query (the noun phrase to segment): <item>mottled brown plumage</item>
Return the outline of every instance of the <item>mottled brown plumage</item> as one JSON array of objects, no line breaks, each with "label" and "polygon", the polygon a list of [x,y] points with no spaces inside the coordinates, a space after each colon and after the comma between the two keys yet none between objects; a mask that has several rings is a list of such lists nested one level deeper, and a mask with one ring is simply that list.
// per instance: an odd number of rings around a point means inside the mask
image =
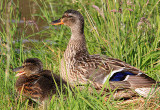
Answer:
[{"label": "mottled brown plumage", "polygon": [[[62,79],[60,77],[53,73],[49,70],[43,70],[43,66],[41,61],[37,58],[28,58],[30,59],[26,59],[23,64],[22,67],[20,67],[13,69],[14,72],[18,72],[19,73],[15,76],[18,76],[18,78],[16,82],[16,89],[18,93],[26,96],[31,98],[36,101],[41,102],[47,99],[52,98],[50,97],[54,94],[58,94],[58,88],[60,92],[61,90],[61,84],[62,86],[63,92],[65,92],[65,87],[67,83]],[[57,84],[57,88],[56,86]]]},{"label": "mottled brown plumage", "polygon": [[[99,55],[90,55],[87,50],[86,46],[86,42],[84,32],[84,21],[83,17],[78,11],[72,10],[67,10],[60,19],[52,22],[52,25],[56,25],[63,24],[71,28],[71,37],[67,47],[64,53],[64,55],[61,61],[61,65],[60,72],[61,75],[64,80],[68,80],[69,82],[72,86],[76,85],[87,84],[89,83],[93,85],[97,89],[101,89],[101,88],[107,80],[109,78],[109,82],[112,89],[124,89],[129,88],[134,90],[138,93],[141,94],[139,90],[136,88],[150,88],[153,86],[151,85],[156,85],[156,81],[151,78],[147,76],[140,70],[122,61],[117,59]],[[142,96],[145,96],[149,93],[146,93],[146,94]]]}]

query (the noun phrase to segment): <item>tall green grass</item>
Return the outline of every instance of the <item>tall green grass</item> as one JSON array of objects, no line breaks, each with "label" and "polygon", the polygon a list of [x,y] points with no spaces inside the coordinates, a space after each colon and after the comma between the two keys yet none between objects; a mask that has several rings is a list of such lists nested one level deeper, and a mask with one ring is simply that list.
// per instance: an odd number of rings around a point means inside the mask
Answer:
[{"label": "tall green grass", "polygon": [[[17,95],[15,88],[15,73],[12,72],[12,68],[22,65],[22,62],[27,58],[36,57],[42,60],[45,69],[53,70],[57,74],[59,74],[60,59],[62,58],[63,54],[71,35],[69,28],[64,26],[55,27],[50,25],[51,21],[61,17],[64,11],[71,9],[79,10],[83,14],[85,21],[85,33],[88,49],[90,54],[103,54],[107,56],[120,59],[142,70],[149,76],[160,82],[160,9],[158,0],[146,1],[135,1],[130,3],[127,1],[122,1],[96,0],[88,1],[82,0],[78,1],[74,0],[59,1],[49,0],[33,0],[39,11],[31,16],[41,19],[48,24],[51,28],[37,32],[32,28],[34,33],[29,35],[25,34],[27,30],[26,23],[20,32],[18,22],[12,22],[12,20],[20,21],[22,18],[19,10],[24,7],[19,6],[19,0],[15,1],[11,1],[11,5],[9,6],[10,1],[1,0],[0,7],[1,12],[0,21],[0,66],[1,79],[0,80],[0,109],[6,110],[11,109],[32,109],[33,107],[28,105],[28,100],[23,99],[22,96]],[[153,99],[144,99],[146,103],[140,100],[137,102],[121,105],[117,105],[118,103],[122,103],[122,101],[116,100],[115,101],[111,94],[107,101],[104,101],[105,96],[102,96],[95,91],[94,93],[90,93],[87,88],[81,91],[76,87],[75,94],[69,93],[68,96],[61,95],[56,99],[57,95],[53,96],[51,101],[47,106],[49,110],[58,109],[80,109],[78,110],[87,109],[133,109],[138,108],[142,109],[147,108],[155,109],[159,107],[160,103],[159,99],[160,95]],[[30,48],[22,43],[23,39],[29,39],[35,35],[41,38],[45,37],[48,40],[57,42],[54,44],[49,44],[43,40],[38,43],[31,42],[33,48]],[[93,5],[98,6],[101,12],[91,6]],[[36,105],[34,109],[42,109],[41,106]],[[11,43],[18,38],[20,42]],[[19,48],[19,52],[15,50]]]}]

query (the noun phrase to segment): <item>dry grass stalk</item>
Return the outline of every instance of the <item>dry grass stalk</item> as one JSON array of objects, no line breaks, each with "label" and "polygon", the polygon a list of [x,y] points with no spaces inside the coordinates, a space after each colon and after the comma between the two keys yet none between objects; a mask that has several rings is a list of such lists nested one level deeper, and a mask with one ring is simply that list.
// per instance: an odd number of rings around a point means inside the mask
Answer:
[{"label": "dry grass stalk", "polygon": [[10,39],[11,41],[10,28],[10,22],[9,24],[10,17],[11,3],[13,1],[9,1],[11,2],[8,2],[7,7],[6,20],[6,42],[7,42],[6,46],[7,54],[6,53],[7,59],[7,63],[5,71],[5,86],[7,81],[7,80],[9,76],[9,72],[10,58],[10,46],[11,42]]},{"label": "dry grass stalk", "polygon": [[104,20],[105,18],[103,11],[101,10],[100,9],[98,6],[94,5],[92,5],[93,8],[97,10],[99,14],[103,17]]}]

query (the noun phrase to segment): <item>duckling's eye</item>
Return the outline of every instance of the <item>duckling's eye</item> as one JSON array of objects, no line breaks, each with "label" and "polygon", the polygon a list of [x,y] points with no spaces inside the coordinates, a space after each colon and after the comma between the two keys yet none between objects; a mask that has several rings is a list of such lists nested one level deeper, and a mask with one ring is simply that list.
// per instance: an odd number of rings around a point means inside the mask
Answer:
[{"label": "duckling's eye", "polygon": [[33,71],[35,69],[33,67],[29,67],[29,70]]}]

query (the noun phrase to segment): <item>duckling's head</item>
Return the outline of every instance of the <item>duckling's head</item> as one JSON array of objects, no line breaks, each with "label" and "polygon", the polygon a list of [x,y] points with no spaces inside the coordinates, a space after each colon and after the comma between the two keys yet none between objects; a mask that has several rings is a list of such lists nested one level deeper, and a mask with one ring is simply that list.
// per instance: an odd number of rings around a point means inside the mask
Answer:
[{"label": "duckling's head", "polygon": [[70,10],[65,11],[63,15],[60,19],[54,21],[53,20],[51,24],[54,25],[58,25],[63,24],[68,26],[72,29],[70,30],[76,30],[78,33],[78,31],[83,33],[84,23],[84,19],[80,12],[70,9]]},{"label": "duckling's head", "polygon": [[37,58],[28,58],[30,59],[26,59],[22,65],[23,66],[13,69],[14,72],[19,72],[15,75],[18,76],[24,75],[29,76],[33,74],[35,74],[43,70],[43,65],[41,61]]}]

